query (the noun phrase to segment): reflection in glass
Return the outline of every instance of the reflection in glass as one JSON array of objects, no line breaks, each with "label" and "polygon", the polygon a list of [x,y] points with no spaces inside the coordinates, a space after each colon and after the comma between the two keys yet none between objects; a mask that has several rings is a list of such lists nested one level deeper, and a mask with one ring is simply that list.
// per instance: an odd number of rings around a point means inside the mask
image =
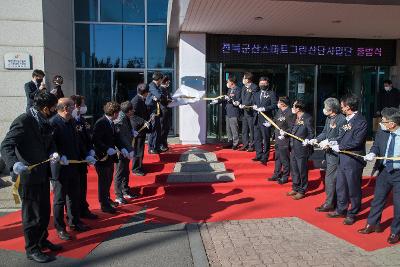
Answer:
[{"label": "reflection in glass", "polygon": [[96,21],[99,19],[97,18],[98,12],[98,1],[96,0],[75,0],[74,3],[74,11],[75,21]]},{"label": "reflection in glass", "polygon": [[167,48],[166,37],[166,26],[148,26],[148,33],[147,31],[148,39],[148,45],[147,43],[148,52],[147,50],[148,57],[147,68],[172,68],[174,59],[173,53],[173,49]]},{"label": "reflection in glass", "polygon": [[[207,80],[206,97],[216,97],[220,95],[220,84],[219,80],[220,76],[219,65],[218,63],[207,63]],[[207,138],[211,139],[215,139],[219,138],[220,133],[219,132],[219,113],[220,105],[209,105],[209,101],[206,108],[207,116]]]},{"label": "reflection in glass", "polygon": [[124,71],[118,72],[117,70],[114,74],[114,100],[120,103],[132,100],[136,96],[137,92],[137,85],[144,82],[144,76],[143,72],[130,72]]},{"label": "reflection in glass", "polygon": [[75,47],[76,67],[94,67],[94,30],[94,25],[88,24],[75,24]]},{"label": "reflection in glass", "polygon": [[147,0],[147,8],[148,12],[147,21],[150,23],[166,23],[167,21],[168,0]]},{"label": "reflection in glass", "polygon": [[290,68],[289,91],[289,96],[292,103],[297,99],[300,99],[304,101],[306,105],[306,112],[313,116],[314,114],[313,110],[314,104],[314,89],[315,69],[315,65],[291,65]]},{"label": "reflection in glass", "polygon": [[101,0],[100,8],[101,18],[100,16],[101,21],[108,22],[123,22],[140,23],[144,23],[144,0]]},{"label": "reflection in glass", "polygon": [[124,25],[123,28],[123,67],[128,68],[145,68],[144,57],[145,52],[144,35],[144,26],[136,26]]},{"label": "reflection in glass", "polygon": [[94,121],[103,115],[103,107],[106,102],[111,101],[111,71],[107,70],[76,70],[76,90],[77,94],[85,96],[85,102],[88,108],[87,115],[93,115]]},{"label": "reflection in glass", "polygon": [[122,25],[109,25],[99,24],[95,26],[95,67],[108,68],[116,68],[121,67],[122,49]]}]

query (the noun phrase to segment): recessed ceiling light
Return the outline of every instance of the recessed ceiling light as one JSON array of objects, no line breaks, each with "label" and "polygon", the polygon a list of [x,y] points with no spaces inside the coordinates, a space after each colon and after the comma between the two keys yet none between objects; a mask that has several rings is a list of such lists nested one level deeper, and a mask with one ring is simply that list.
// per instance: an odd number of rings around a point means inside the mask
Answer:
[{"label": "recessed ceiling light", "polygon": [[255,20],[263,20],[264,18],[260,16],[258,16],[253,19]]},{"label": "recessed ceiling light", "polygon": [[338,24],[342,22],[341,20],[332,20],[331,22],[335,24]]}]

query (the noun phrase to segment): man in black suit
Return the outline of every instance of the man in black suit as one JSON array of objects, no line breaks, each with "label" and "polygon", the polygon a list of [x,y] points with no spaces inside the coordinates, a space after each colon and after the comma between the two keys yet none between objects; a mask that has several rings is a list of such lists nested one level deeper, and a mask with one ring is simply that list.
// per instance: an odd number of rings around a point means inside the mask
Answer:
[{"label": "man in black suit", "polygon": [[[147,121],[149,118],[149,113],[146,105],[145,104],[145,100],[147,96],[149,91],[148,86],[142,83],[137,86],[137,95],[132,99],[133,111],[133,115],[131,119],[131,123],[134,130],[138,133],[135,138],[133,150],[134,152],[134,156],[132,166],[132,171],[134,175],[140,176],[144,176],[145,174],[143,167],[144,148],[145,148],[146,131],[151,126]],[[139,131],[146,124],[146,130]]]},{"label": "man in black suit", "polygon": [[243,151],[247,150],[249,152],[254,152],[254,116],[255,112],[252,108],[253,104],[254,106],[253,99],[253,95],[258,89],[257,85],[254,84],[254,77],[252,73],[246,71],[243,78],[243,87],[241,91],[241,98],[239,108],[243,110],[244,114],[242,118],[242,138],[243,146],[238,150]]},{"label": "man in black suit", "polygon": [[52,244],[47,240],[48,234],[47,229],[50,217],[50,212],[49,163],[44,163],[28,171],[29,166],[45,161],[49,158],[54,161],[58,161],[59,157],[52,136],[53,130],[48,121],[55,111],[57,100],[55,96],[46,92],[35,95],[32,107],[25,113],[16,118],[12,123],[8,132],[1,145],[1,154],[13,176],[18,174],[20,178],[19,194],[22,201],[22,222],[25,241],[25,247],[27,258],[41,263],[50,261],[52,258],[48,255],[43,253],[42,250],[47,248],[53,251],[61,250],[60,246]]},{"label": "man in black suit", "polygon": [[168,103],[169,105],[172,101],[172,97],[169,91],[170,84],[170,80],[168,76],[164,76],[161,83],[160,87],[162,92],[162,96],[160,102],[161,115],[160,120],[161,129],[160,134],[160,148],[159,148],[161,152],[165,152],[169,150],[168,143],[167,141],[169,132],[171,127],[172,115],[172,108],[168,107]]},{"label": "man in black suit", "polygon": [[33,106],[33,103],[35,95],[42,91],[46,91],[46,88],[43,81],[45,74],[42,70],[36,69],[35,69],[32,74],[32,80],[26,83],[25,82],[24,88],[27,100],[27,105],[26,110],[28,113],[29,109]]},{"label": "man in black suit", "polygon": [[117,120],[115,123],[117,135],[117,137],[122,147],[121,152],[119,155],[119,160],[116,166],[116,170],[114,182],[114,186],[116,198],[116,202],[120,204],[126,204],[128,203],[126,199],[132,199],[138,197],[130,192],[129,181],[129,176],[130,172],[129,167],[130,160],[133,159],[134,155],[132,144],[133,137],[135,133],[131,124],[130,120],[133,114],[133,107],[131,102],[127,101],[122,103],[121,104],[121,111]]},{"label": "man in black suit", "polygon": [[339,160],[339,154],[329,149],[329,142],[336,141],[344,134],[343,126],[346,122],[344,115],[340,113],[340,102],[335,98],[327,98],[324,102],[323,114],[327,116],[324,128],[320,135],[319,135],[314,139],[310,140],[310,144],[314,145],[318,143],[321,148],[325,150],[326,169],[325,174],[325,187],[326,199],[323,204],[316,208],[316,211],[321,212],[326,212],[334,209],[336,202],[336,185],[337,171]]},{"label": "man in black suit", "polygon": [[[89,159],[93,161],[95,155],[92,140],[92,127],[86,120],[83,116],[87,111],[87,107],[85,103],[85,97],[78,95],[74,95],[70,97],[74,102],[75,107],[73,111],[72,110],[72,115],[75,120],[75,125],[80,149],[81,155],[81,159],[89,156],[94,157]],[[96,219],[99,217],[89,210],[89,204],[87,201],[87,183],[88,163],[82,163],[78,164],[78,168],[80,187],[80,217],[88,219]]]},{"label": "man in black suit", "polygon": [[[350,225],[354,224],[356,217],[361,207],[361,201],[362,195],[361,184],[363,168],[366,166],[365,161],[361,158],[343,153],[339,153],[339,163],[337,173],[336,191],[337,195],[337,204],[336,211],[332,213],[328,213],[327,216],[331,218],[345,217],[344,224],[346,225]],[[365,146],[368,127],[367,122],[363,116],[358,111],[360,101],[358,97],[350,94],[341,99],[341,107],[342,111],[346,116],[346,123],[343,127],[345,133],[338,139],[337,143],[331,141],[330,146],[334,152],[338,152],[344,150],[363,155],[365,154]],[[348,209],[349,203],[351,201],[351,209]]]},{"label": "man in black suit", "polygon": [[253,110],[255,111],[253,124],[254,126],[254,141],[256,153],[256,157],[252,161],[259,161],[263,164],[267,163],[269,157],[270,149],[271,125],[260,113],[261,112],[265,113],[269,118],[273,118],[273,113],[277,108],[277,101],[275,92],[270,89],[270,82],[268,77],[261,77],[259,82],[259,86],[260,90],[256,91],[253,95]]},{"label": "man in black suit", "polygon": [[240,110],[238,106],[240,105],[241,93],[241,88],[237,86],[237,80],[235,76],[229,76],[226,84],[228,89],[227,95],[223,98],[216,99],[211,102],[211,104],[225,103],[226,117],[226,128],[228,139],[228,144],[223,148],[231,148],[234,150],[238,149],[239,141],[239,124]]},{"label": "man in black suit", "polygon": [[[284,184],[288,182],[289,175],[290,171],[290,148],[289,150],[290,138],[284,135],[280,135],[280,131],[277,129],[275,129],[275,167],[273,176],[267,180],[271,181],[276,181],[280,184]],[[278,110],[274,117],[274,121],[282,131],[290,132],[296,119],[296,115],[292,113],[290,107],[289,109],[290,101],[287,96],[279,97],[278,106]]]},{"label": "man in black suit", "polygon": [[[294,102],[291,113],[296,114],[296,119],[291,131],[292,134],[297,136],[304,140],[303,142],[300,141],[291,137],[290,141],[291,155],[290,161],[292,181],[292,190],[286,194],[296,200],[304,198],[308,187],[308,169],[307,164],[309,156],[311,155],[312,149],[308,144],[309,141],[314,135],[313,123],[312,116],[305,112],[306,105],[301,99]],[[285,134],[281,131],[281,135]]]},{"label": "man in black suit", "polygon": [[[50,123],[54,130],[54,141],[61,156],[60,162],[51,164],[52,174],[52,182],[54,195],[53,202],[53,208],[54,224],[60,239],[65,240],[70,240],[71,236],[66,230],[66,225],[64,221],[64,208],[66,208],[68,215],[68,222],[70,229],[81,232],[90,229],[80,221],[80,193],[79,166],[75,164],[68,165],[68,159],[78,160],[82,160],[81,155],[78,136],[77,137],[76,127],[72,116],[72,112],[74,108],[74,103],[72,99],[68,98],[59,98],[57,106],[57,114],[50,119]],[[93,165],[95,160],[91,157]]]},{"label": "man in black suit", "polygon": [[95,165],[96,171],[98,175],[98,198],[103,212],[114,214],[116,212],[115,208],[118,206],[118,202],[113,202],[110,198],[110,187],[113,179],[114,163],[118,162],[116,147],[121,148],[115,127],[114,122],[118,117],[120,109],[120,105],[116,102],[107,102],[104,108],[105,115],[102,117],[95,123],[93,131],[93,139],[94,149],[97,157],[97,161]]},{"label": "man in black suit", "polygon": [[390,80],[385,80],[384,83],[384,90],[380,90],[378,94],[377,102],[378,104],[378,112],[377,112],[379,115],[383,108],[387,107],[391,107],[400,108],[400,93],[399,89],[393,87],[392,81]]},{"label": "man in black suit", "polygon": [[[152,77],[153,81],[149,85],[149,93],[146,98],[145,102],[149,109],[151,113],[156,114],[162,110],[159,110],[160,101],[163,95],[163,93],[160,87],[163,78],[163,74],[159,72],[154,72]],[[151,122],[151,131],[149,137],[148,143],[149,147],[149,154],[158,154],[160,151],[161,126],[160,118],[161,114],[158,116],[154,116],[154,118]]]},{"label": "man in black suit", "polygon": [[[391,227],[391,233],[387,240],[388,243],[393,244],[399,242],[400,238],[400,161],[386,160],[378,160],[375,165],[375,168],[381,172],[376,179],[374,198],[371,204],[371,207],[366,226],[358,231],[360,234],[368,234],[374,232],[383,232],[380,226],[381,216],[389,194],[393,189],[393,197],[394,215]],[[400,111],[396,108],[384,108],[381,113],[382,117],[381,125],[381,129],[377,132],[375,140],[369,154],[364,157],[365,160],[372,161],[378,156],[391,157],[400,157]]]}]

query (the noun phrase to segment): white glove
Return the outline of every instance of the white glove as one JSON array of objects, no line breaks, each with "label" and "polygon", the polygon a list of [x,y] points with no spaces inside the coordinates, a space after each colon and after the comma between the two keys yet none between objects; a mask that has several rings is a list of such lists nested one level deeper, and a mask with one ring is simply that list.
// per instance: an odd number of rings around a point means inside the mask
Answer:
[{"label": "white glove", "polygon": [[60,160],[60,164],[63,165],[69,165],[69,163],[67,158],[64,154],[63,156],[61,156]]},{"label": "white glove", "polygon": [[93,149],[89,151],[88,155],[94,157],[95,155],[95,151]]},{"label": "white glove", "polygon": [[146,121],[144,124],[145,127],[149,129],[150,127],[150,123]]},{"label": "white glove", "polygon": [[338,145],[338,142],[336,141],[329,141],[328,145],[329,143],[329,146],[333,147],[332,146]]},{"label": "white glove", "polygon": [[252,107],[254,110],[258,110],[258,106],[257,105],[253,105]]},{"label": "white glove", "polygon": [[256,110],[259,112],[264,112],[265,111],[265,107],[260,107]]},{"label": "white glove", "polygon": [[283,135],[279,135],[278,138],[280,140],[282,140],[286,137]]},{"label": "white glove", "polygon": [[281,128],[280,133],[281,136],[285,136],[286,134]]},{"label": "white glove", "polygon": [[330,146],[333,151],[337,152],[341,151],[339,149],[339,145],[332,145],[334,146]]},{"label": "white glove", "polygon": [[16,162],[13,166],[13,172],[18,175],[23,174],[21,173],[27,172],[29,171],[28,166],[27,166],[21,162]]},{"label": "white glove", "polygon": [[213,105],[218,104],[218,99],[213,99],[215,100],[212,100],[210,104]]},{"label": "white glove", "polygon": [[326,139],[322,141],[317,145],[322,149],[324,149],[329,146],[329,141],[330,140]]},{"label": "white glove", "polygon": [[129,154],[128,158],[131,159],[133,159],[135,156],[134,152],[132,150]]},{"label": "white glove", "polygon": [[310,140],[309,139],[305,139],[302,143],[303,146],[307,146],[309,144]]},{"label": "white glove", "polygon": [[51,163],[55,163],[59,161],[60,159],[60,157],[58,153],[57,152],[53,153],[51,156],[50,154],[50,159]]},{"label": "white glove", "polygon": [[132,130],[132,134],[135,139],[139,134],[139,132],[133,129]]},{"label": "white glove", "polygon": [[113,148],[109,148],[107,151],[107,154],[110,156],[114,155],[118,152]]},{"label": "white glove", "polygon": [[318,140],[314,138],[314,139],[309,140],[309,144],[312,145],[316,145],[318,142]]},{"label": "white glove", "polygon": [[96,162],[96,160],[93,156],[89,155],[84,159],[89,163],[87,164],[94,165]]},{"label": "white glove", "polygon": [[126,150],[128,149],[123,148],[122,150],[121,148],[121,154],[126,158],[128,158],[129,154],[130,153]]},{"label": "white glove", "polygon": [[226,95],[224,97],[225,100],[230,100],[230,97]]},{"label": "white glove", "polygon": [[158,100],[156,96],[154,96],[153,95],[152,100],[157,101]]},{"label": "white glove", "polygon": [[245,105],[241,104],[239,104],[239,107],[240,109],[244,109]]},{"label": "white glove", "polygon": [[233,104],[235,106],[239,106],[240,104],[240,102],[238,101],[234,101]]},{"label": "white glove", "polygon": [[271,124],[267,121],[263,123],[263,126],[268,127],[266,128],[271,127]]},{"label": "white glove", "polygon": [[376,156],[376,154],[371,152],[372,153],[369,153],[362,158],[366,161],[371,161],[375,160]]}]

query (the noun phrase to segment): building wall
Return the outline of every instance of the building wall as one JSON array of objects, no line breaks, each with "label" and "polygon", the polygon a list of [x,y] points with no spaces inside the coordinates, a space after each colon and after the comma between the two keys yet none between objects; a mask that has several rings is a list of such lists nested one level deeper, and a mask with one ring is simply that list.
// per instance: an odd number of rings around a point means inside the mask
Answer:
[{"label": "building wall", "polygon": [[74,82],[73,43],[73,5],[72,0],[65,0],[61,1],[57,0],[43,0],[43,18],[44,40],[44,62],[46,77],[48,83],[48,87],[52,87],[51,79],[57,74],[62,75],[64,82],[62,88],[65,95],[68,96],[75,94]]},{"label": "building wall", "polygon": [[398,41],[397,39],[397,44],[396,57],[397,57],[396,61],[396,65],[391,67],[390,76],[391,81],[392,79],[393,85],[394,87],[399,88],[400,88],[400,38]]},{"label": "building wall", "polygon": [[3,140],[11,122],[20,114],[24,112],[26,107],[26,101],[24,89],[24,84],[31,79],[32,70],[6,70],[4,67],[4,54],[10,52],[22,52],[29,53],[32,57],[32,64],[33,68],[44,69],[44,56],[42,0],[1,0],[0,17],[0,81],[0,140]]}]

